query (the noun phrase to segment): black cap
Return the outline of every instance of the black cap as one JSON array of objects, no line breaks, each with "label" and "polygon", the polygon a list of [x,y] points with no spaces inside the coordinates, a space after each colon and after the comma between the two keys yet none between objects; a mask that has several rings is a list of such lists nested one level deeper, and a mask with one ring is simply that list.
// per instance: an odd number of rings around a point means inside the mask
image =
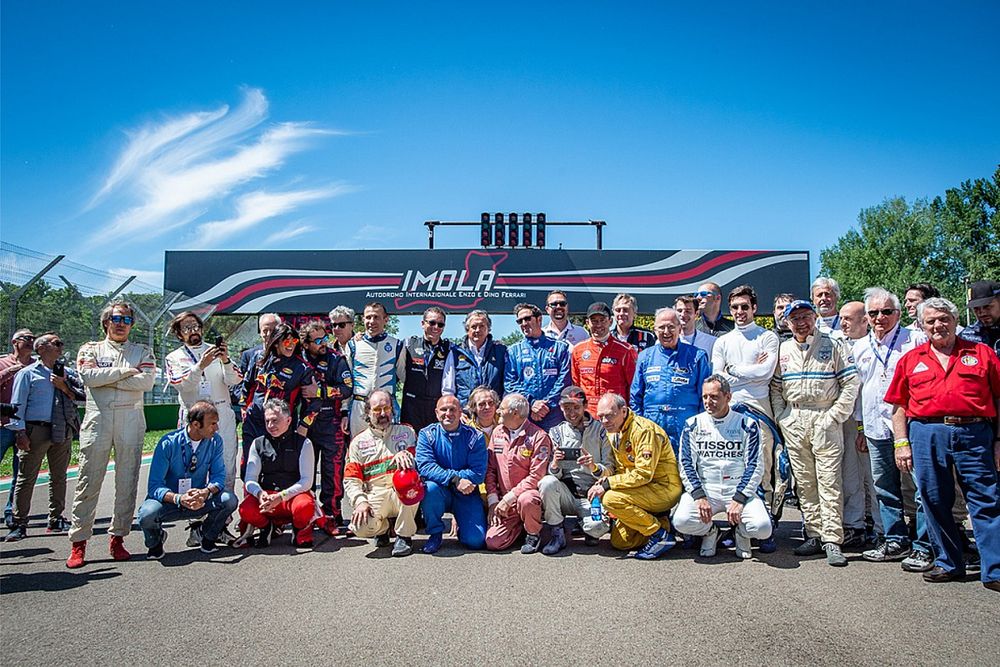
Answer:
[{"label": "black cap", "polygon": [[977,281],[970,285],[968,291],[968,307],[972,308],[985,306],[989,304],[995,297],[1000,296],[1000,283],[993,281]]},{"label": "black cap", "polygon": [[610,319],[612,316],[611,308],[604,302],[594,302],[587,308],[586,317],[588,319],[593,315],[599,314],[604,315]]}]

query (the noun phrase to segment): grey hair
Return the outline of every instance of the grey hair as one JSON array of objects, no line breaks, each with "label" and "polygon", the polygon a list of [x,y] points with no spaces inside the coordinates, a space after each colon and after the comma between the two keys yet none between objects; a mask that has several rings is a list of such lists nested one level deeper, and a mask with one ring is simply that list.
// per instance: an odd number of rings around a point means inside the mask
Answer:
[{"label": "grey hair", "polygon": [[679,316],[676,309],[669,307],[661,307],[656,310],[654,314],[654,320],[659,318],[660,314],[673,314],[675,318],[679,320]]},{"label": "grey hair", "polygon": [[501,405],[517,414],[523,418],[528,419],[530,412],[530,406],[526,397],[517,393],[512,393],[504,396]]},{"label": "grey hair", "polygon": [[814,280],[810,288],[810,297],[815,290],[819,287],[828,287],[833,292],[835,299],[839,301],[841,294],[839,285],[835,279],[821,276]]},{"label": "grey hair", "polygon": [[258,318],[258,331],[260,331],[261,323],[266,319],[274,319],[279,325],[282,321],[280,314],[275,313],[262,313]]},{"label": "grey hair", "polygon": [[612,392],[608,392],[601,397],[601,401],[610,401],[618,411],[619,410],[627,407],[627,402],[625,398],[619,394]]},{"label": "grey hair", "polygon": [[291,411],[288,403],[282,399],[278,398],[270,398],[264,402],[263,407],[264,411],[270,410],[279,412],[286,417],[291,417]]},{"label": "grey hair", "polygon": [[476,309],[467,314],[464,320],[464,327],[466,331],[468,331],[470,319],[477,317],[483,317],[486,319],[487,327],[492,330],[492,322],[488,313],[484,310]]},{"label": "grey hair", "polygon": [[893,293],[881,287],[869,287],[864,291],[863,298],[866,311],[869,307],[871,302],[876,301],[889,301],[895,309],[900,310],[901,308],[899,298]]},{"label": "grey hair", "polygon": [[717,383],[723,393],[731,395],[732,393],[730,382],[726,378],[719,374],[712,374],[704,380],[703,385],[710,383]]},{"label": "grey hair", "polygon": [[365,417],[368,417],[370,413],[370,406],[373,398],[377,395],[381,394],[386,396],[389,400],[390,404],[392,403],[393,397],[389,392],[383,389],[375,389],[367,396],[364,405],[364,413]]},{"label": "grey hair", "polygon": [[940,297],[931,297],[917,305],[917,320],[923,323],[923,312],[928,308],[936,310],[948,312],[957,322],[959,315],[958,309],[954,303],[947,299]]},{"label": "grey hair", "polygon": [[612,306],[615,306],[616,304],[623,303],[627,304],[633,311],[637,311],[637,301],[635,297],[630,294],[626,293],[620,293],[614,298]]},{"label": "grey hair", "polygon": [[328,315],[329,319],[332,321],[336,318],[346,318],[353,324],[356,314],[354,310],[346,306],[338,305],[331,310]]}]

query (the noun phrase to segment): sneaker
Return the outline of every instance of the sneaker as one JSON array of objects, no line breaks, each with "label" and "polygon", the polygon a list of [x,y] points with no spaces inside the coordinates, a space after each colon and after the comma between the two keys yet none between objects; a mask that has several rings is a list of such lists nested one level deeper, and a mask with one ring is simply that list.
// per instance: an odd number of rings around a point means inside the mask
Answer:
[{"label": "sneaker", "polygon": [[846,528],[844,530],[844,538],[841,547],[843,548],[854,549],[863,548],[865,544],[866,538],[864,529]]},{"label": "sneaker", "polygon": [[389,546],[390,542],[390,538],[388,533],[384,533],[375,537],[375,544],[376,548],[384,548]]},{"label": "sneaker", "polygon": [[888,540],[881,543],[874,549],[862,552],[862,558],[868,561],[875,562],[895,561],[904,559],[909,555],[910,549],[899,542],[894,540]]},{"label": "sneaker", "polygon": [[160,559],[164,554],[164,544],[167,538],[167,533],[165,530],[161,530],[161,539],[158,544],[148,549],[147,555],[147,559],[156,560]]},{"label": "sneaker", "polygon": [[434,554],[441,548],[443,539],[442,533],[434,533],[429,536],[422,550],[426,554]]},{"label": "sneaker", "polygon": [[239,536],[235,534],[231,531],[229,526],[226,526],[220,534],[218,539],[227,546],[232,546],[239,540]]},{"label": "sneaker", "polygon": [[112,557],[115,561],[128,561],[131,557],[131,553],[124,547],[124,538],[121,536],[111,536],[109,544],[109,550]]},{"label": "sneaker", "polygon": [[46,534],[64,533],[68,532],[71,527],[71,523],[62,516],[53,519],[49,519]]},{"label": "sneaker", "polygon": [[394,557],[404,557],[410,555],[412,552],[412,538],[402,537],[400,536],[396,538],[391,554]]},{"label": "sneaker", "polygon": [[13,527],[5,538],[4,542],[15,542],[25,538],[27,536],[26,527],[22,525],[18,525]]},{"label": "sneaker", "polygon": [[257,537],[255,541],[255,546],[259,548],[265,548],[269,546],[274,533],[272,524],[265,527],[259,530]]},{"label": "sneaker", "polygon": [[717,545],[720,532],[717,526],[713,523],[708,533],[703,536],[702,539],[700,551],[700,556],[708,558],[714,557],[717,552]]},{"label": "sneaker", "polygon": [[824,552],[822,543],[818,537],[810,537],[792,551],[797,556],[807,556],[818,555]]},{"label": "sneaker", "polygon": [[821,546],[826,553],[826,559],[829,566],[840,567],[847,566],[848,562],[841,550],[840,545],[833,543],[825,543]]},{"label": "sneaker", "polygon": [[965,562],[966,572],[970,573],[979,572],[981,571],[981,559],[978,551],[968,552],[965,555]]},{"label": "sneaker", "polygon": [[596,546],[600,544],[600,539],[596,537],[590,535],[584,534],[584,544],[587,546]]},{"label": "sneaker", "polygon": [[188,525],[189,533],[186,543],[187,547],[199,547],[202,541],[202,521],[193,521]]},{"label": "sneaker", "polygon": [[911,572],[926,572],[930,570],[934,567],[933,559],[930,553],[922,550],[914,549],[910,552],[910,555],[901,561],[901,567],[904,571]]},{"label": "sneaker", "polygon": [[543,555],[553,555],[564,549],[566,546],[566,540],[565,531],[562,525],[552,527],[550,539],[542,550]]},{"label": "sneaker", "polygon": [[66,567],[70,569],[80,568],[86,563],[85,556],[87,542],[84,540],[80,541],[72,542],[71,553],[66,562]]},{"label": "sneaker", "polygon": [[777,546],[773,536],[759,541],[758,549],[760,553],[768,554],[773,553],[777,551]]},{"label": "sneaker", "polygon": [[660,528],[657,532],[650,536],[645,545],[635,553],[635,559],[646,560],[653,560],[664,554],[672,548],[676,543],[664,528]]},{"label": "sneaker", "polygon": [[993,580],[995,581],[982,582],[983,586],[988,589],[993,591],[1000,592],[1000,580]]},{"label": "sneaker", "polygon": [[529,534],[526,535],[525,543],[524,543],[519,551],[523,554],[531,554],[535,553],[539,550],[540,538],[539,534]]},{"label": "sneaker", "polygon": [[751,539],[743,534],[740,530],[736,530],[735,535],[735,552],[737,557],[744,560],[752,559],[752,548]]}]

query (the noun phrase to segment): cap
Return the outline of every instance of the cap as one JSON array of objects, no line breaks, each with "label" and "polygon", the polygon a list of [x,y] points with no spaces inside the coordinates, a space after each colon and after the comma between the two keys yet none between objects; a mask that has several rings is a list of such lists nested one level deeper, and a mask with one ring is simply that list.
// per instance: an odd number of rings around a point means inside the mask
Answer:
[{"label": "cap", "polygon": [[604,315],[610,319],[612,315],[611,308],[604,302],[594,302],[587,308],[586,316],[588,319],[593,315],[599,314]]},{"label": "cap", "polygon": [[392,479],[393,485],[401,502],[405,505],[411,506],[419,503],[425,497],[425,487],[418,473],[414,468],[408,469],[397,469],[394,473]]},{"label": "cap", "polygon": [[793,311],[802,308],[807,308],[815,313],[816,311],[815,306],[809,301],[800,299],[792,302],[785,307],[783,315],[787,319]]},{"label": "cap", "polygon": [[586,395],[582,388],[571,384],[563,389],[560,394],[560,402],[568,400],[579,400],[586,401]]},{"label": "cap", "polygon": [[995,298],[1000,295],[1000,283],[993,281],[977,281],[970,285],[968,291],[968,307],[972,308],[986,306]]}]

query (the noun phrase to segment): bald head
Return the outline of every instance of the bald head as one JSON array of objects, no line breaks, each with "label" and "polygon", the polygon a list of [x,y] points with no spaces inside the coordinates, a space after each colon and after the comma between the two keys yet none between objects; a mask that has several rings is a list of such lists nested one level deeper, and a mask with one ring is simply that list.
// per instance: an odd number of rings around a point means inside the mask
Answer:
[{"label": "bald head", "polygon": [[840,328],[848,339],[854,340],[859,339],[867,335],[868,331],[867,321],[865,317],[865,304],[859,301],[852,301],[844,304],[839,311],[840,319]]},{"label": "bald head", "polygon": [[435,412],[439,422],[443,426],[446,431],[452,432],[457,430],[461,425],[461,405],[457,397],[450,395],[446,395],[437,400]]}]

